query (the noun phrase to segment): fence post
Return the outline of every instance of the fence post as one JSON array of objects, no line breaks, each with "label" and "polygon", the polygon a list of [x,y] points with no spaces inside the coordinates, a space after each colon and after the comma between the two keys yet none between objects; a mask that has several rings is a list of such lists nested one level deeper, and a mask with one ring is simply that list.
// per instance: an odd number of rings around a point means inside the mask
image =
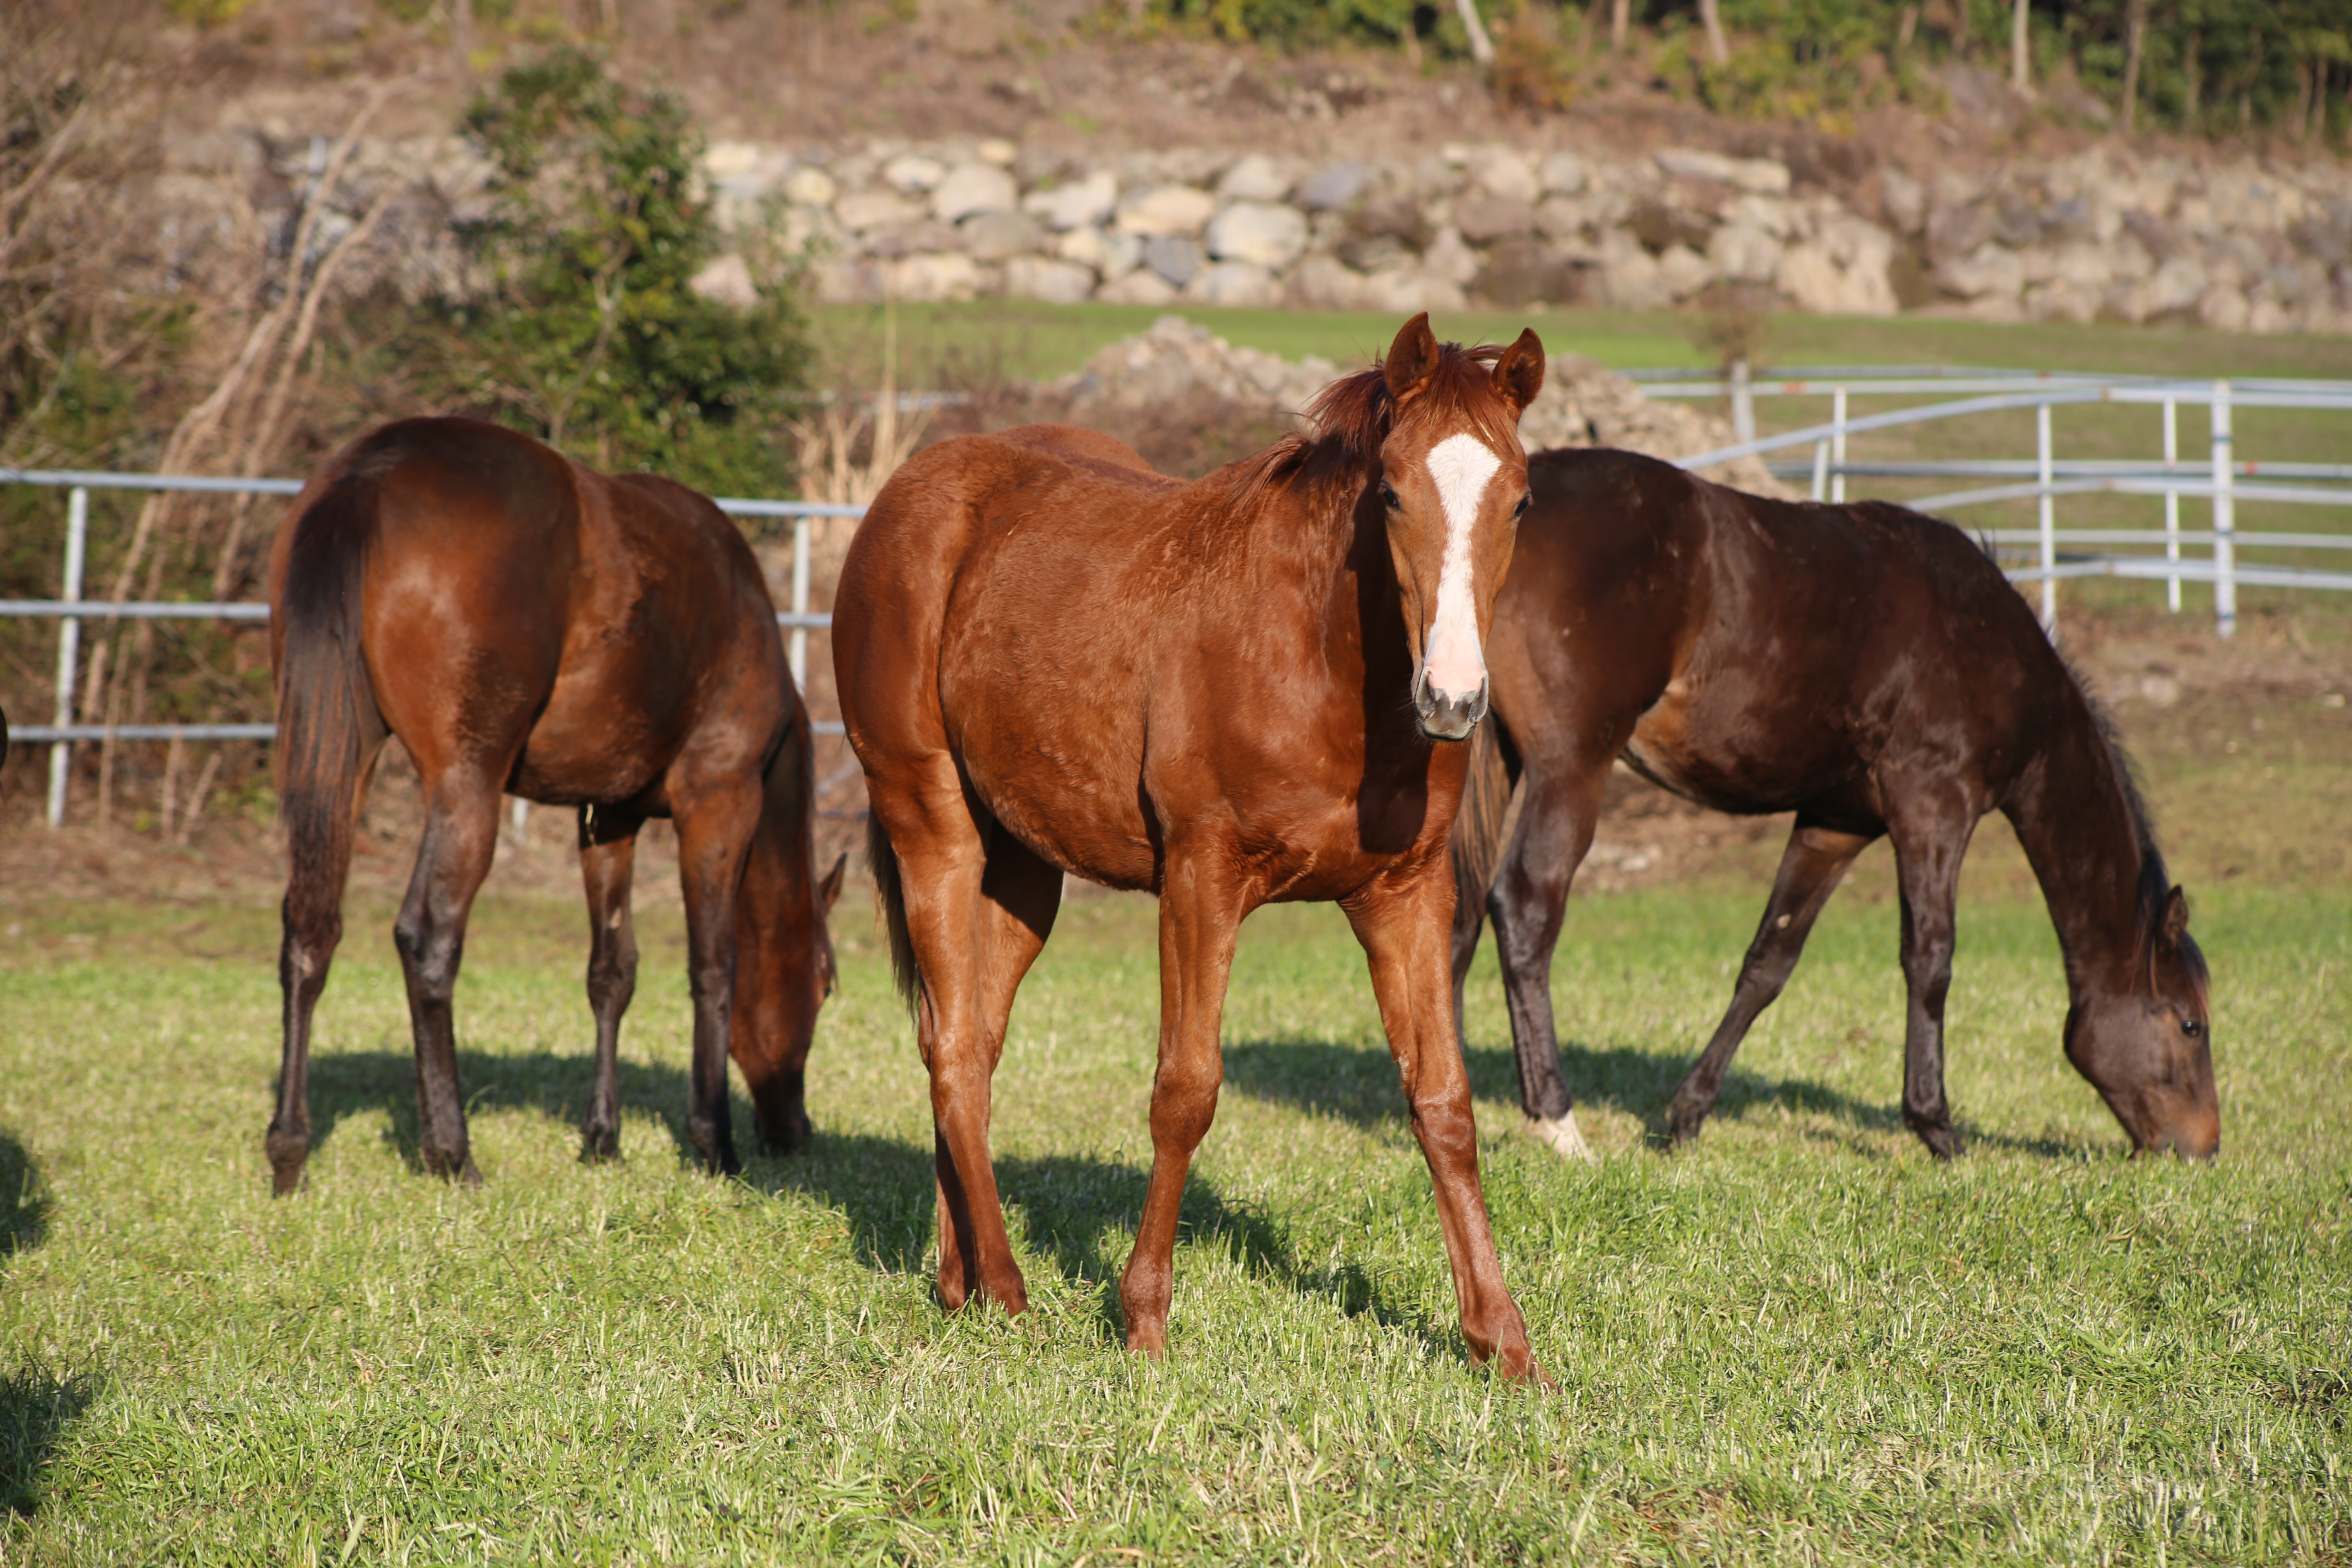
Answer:
[{"label": "fence post", "polygon": [[2037,466],[2039,494],[2040,563],[2042,571],[2041,618],[2046,631],[2055,638],[2059,599],[2055,574],[2054,499],[2053,492],[2053,455],[2052,406],[2045,403],[2037,405]]},{"label": "fence post", "polygon": [[2213,384],[2211,406],[2214,556],[2215,576],[2215,606],[2217,636],[2224,639],[2233,637],[2236,618],[2236,584],[2234,579],[2234,530],[2233,466],[2230,382],[2218,379]]},{"label": "fence post", "polygon": [[[803,515],[795,519],[794,529],[792,597],[792,611],[796,616],[807,615],[810,591],[810,542],[811,519]],[[797,625],[792,630],[789,645],[789,665],[796,689],[804,697],[806,689],[807,632],[805,626]]]},{"label": "fence post", "polygon": [[1845,428],[1848,411],[1847,390],[1843,385],[1833,389],[1832,424],[1834,427],[1832,440],[1831,493],[1830,500],[1842,505],[1846,500],[1846,478],[1844,470],[1847,456],[1847,437]]},{"label": "fence post", "polygon": [[1830,442],[1826,439],[1815,442],[1811,493],[1811,499],[1817,502],[1827,500],[1828,473],[1830,463]]},{"label": "fence post", "polygon": [[[2173,477],[2178,461],[2177,401],[2168,395],[2162,401],[2164,460],[2168,479]],[[2177,490],[2168,489],[2165,497],[2166,556],[2168,563],[2177,563],[2179,559],[2179,496]],[[2181,579],[2176,573],[2168,578],[2168,604],[2169,611],[2178,614],[2181,607]]]},{"label": "fence post", "polygon": [[[61,598],[68,602],[80,601],[85,562],[89,497],[87,488],[77,486],[69,490],[68,526]],[[55,721],[61,728],[72,722],[79,650],[79,618],[68,616],[60,624]],[[64,818],[69,776],[71,742],[58,742],[51,745],[47,823],[51,831],[60,827]]]},{"label": "fence post", "polygon": [[1736,438],[1740,444],[1752,442],[1757,438],[1754,402],[1749,364],[1744,355],[1734,359],[1730,367],[1731,409]]}]

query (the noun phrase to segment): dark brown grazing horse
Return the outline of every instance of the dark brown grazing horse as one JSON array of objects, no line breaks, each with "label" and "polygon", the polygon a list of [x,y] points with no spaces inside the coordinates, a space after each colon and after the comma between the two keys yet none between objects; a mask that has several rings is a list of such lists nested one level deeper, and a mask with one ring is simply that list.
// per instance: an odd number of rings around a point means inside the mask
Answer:
[{"label": "dark brown grazing horse", "polygon": [[349,445],[310,480],[278,531],[269,570],[272,656],[278,698],[277,759],[290,868],[283,914],[284,1061],[266,1148],[280,1195],[300,1184],[310,1147],[307,1071],[312,1017],[338,940],[355,817],[383,741],[399,735],[419,773],[426,811],[419,858],[394,931],[405,974],[417,1060],[422,1157],[427,1169],[478,1183],[458,1088],[451,1004],[468,911],[494,855],[500,794],[575,806],[593,938],[587,982],[598,1041],[583,1157],[618,1153],[617,1035],[636,976],[629,891],[636,832],[648,816],[673,817],[677,832],[695,1016],[688,1132],[712,1169],[736,1172],[725,1071],[730,1050],[746,1076],[763,1141],[789,1150],[809,1136],[802,1081],[815,1017],[835,974],[825,916],[841,883],[840,863],[819,884],[812,862],[812,742],[758,564],[733,524],[704,496],[653,475],[603,476],[506,428],[460,418],[392,423]]},{"label": "dark brown grazing horse", "polygon": [[1316,429],[1188,485],[1155,474],[1123,443],[1073,428],[1043,425],[941,443],[908,461],[877,497],[848,552],[835,601],[834,649],[844,717],[873,802],[869,837],[901,984],[915,1010],[935,1117],[940,1295],[951,1309],[978,1294],[1020,1312],[1026,1288],[1007,1238],[989,1150],[991,1084],[1017,986],[1051,931],[1065,873],[1159,895],[1162,1020],[1150,1115],[1154,1158],[1138,1237],[1119,1292],[1131,1349],[1164,1352],[1181,1190],[1219,1098],[1221,1011],[1239,924],[1263,902],[1336,900],[1368,953],[1375,994],[1435,1193],[1468,1346],[1514,1376],[1537,1376],[1520,1312],[1503,1282],[1479,1178],[1470,1090],[1453,1026],[1446,965],[1454,890],[1445,847],[1486,692],[1481,644],[1527,490],[1516,419],[1541,386],[1543,351],[1531,332],[1506,350],[1439,347],[1423,315],[1403,327],[1381,367],[1334,383],[1313,409]]},{"label": "dark brown grazing horse", "polygon": [[[1670,1128],[1677,1142],[1696,1135],[1744,1033],[1785,984],[1814,921],[1855,855],[1882,834],[1892,838],[1899,874],[1902,962],[1908,987],[1904,1118],[1939,1157],[1957,1149],[1943,1085],[1943,1026],[1960,863],[1978,820],[1996,808],[2011,818],[2057,925],[2071,995],[2063,1048],[2141,1149],[2210,1156],[2220,1143],[2204,965],[2124,758],[2095,708],[2017,593],[1972,540],[1955,527],[1892,504],[1808,505],[1753,497],[1624,451],[1562,449],[1530,459],[1533,496],[1488,645],[1495,725],[1457,831],[1456,1006],[1485,911],[1493,914],[1528,1117],[1563,1154],[1584,1152],[1560,1074],[1549,973],[1570,880],[1590,845],[1607,773],[1620,754],[1644,777],[1704,806],[1744,815],[1795,811],[1796,825],[1727,1013],[1671,1103]],[[1525,776],[1521,816],[1495,873],[1510,780]]]}]

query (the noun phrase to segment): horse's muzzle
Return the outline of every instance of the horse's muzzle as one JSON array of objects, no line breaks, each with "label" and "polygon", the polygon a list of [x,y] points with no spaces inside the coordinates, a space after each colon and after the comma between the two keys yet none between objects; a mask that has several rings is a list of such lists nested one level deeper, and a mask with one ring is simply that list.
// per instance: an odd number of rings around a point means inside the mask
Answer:
[{"label": "horse's muzzle", "polygon": [[1440,694],[1431,685],[1424,671],[1415,677],[1413,699],[1420,727],[1424,735],[1434,740],[1459,741],[1468,737],[1488,710],[1487,684],[1483,679],[1475,689],[1465,695]]}]

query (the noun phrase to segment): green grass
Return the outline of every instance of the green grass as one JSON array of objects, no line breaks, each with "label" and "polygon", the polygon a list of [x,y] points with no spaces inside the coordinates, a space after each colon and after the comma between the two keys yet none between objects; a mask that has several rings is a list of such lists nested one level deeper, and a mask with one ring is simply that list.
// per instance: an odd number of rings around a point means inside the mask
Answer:
[{"label": "green grass", "polygon": [[[2055,323],[1993,324],[1917,317],[1881,318],[1773,317],[1763,357],[1776,363],[1948,363],[2213,375],[2352,377],[2352,338],[2223,333],[2188,328]],[[1171,312],[1202,323],[1233,342],[1292,358],[1317,353],[1347,369],[1385,351],[1402,320],[1388,314],[1181,306],[1173,308],[993,300],[897,305],[901,385],[979,364],[1024,377],[1051,376],[1076,369],[1095,352]],[[1441,336],[1465,342],[1509,342],[1522,327],[1533,327],[1553,353],[1578,353],[1614,367],[1703,366],[1712,363],[1692,342],[1693,316],[1563,308],[1546,311],[1482,310],[1443,313],[1433,321]],[[813,314],[821,342],[870,384],[881,363],[883,310],[877,306],[824,306]]]},{"label": "green grass", "polygon": [[2049,925],[1991,838],[1972,871],[1952,1002],[1951,1088],[1971,1149],[1939,1167],[1898,1126],[1901,984],[1883,854],[1832,906],[1790,993],[1756,1029],[1704,1142],[1671,1158],[1642,1142],[1724,996],[1762,892],[1748,877],[1574,902],[1558,983],[1570,1076],[1604,1163],[1572,1170],[1512,1135],[1514,1079],[1491,959],[1475,980],[1468,1041],[1504,1264],[1558,1393],[1505,1387],[1465,1363],[1429,1194],[1352,940],[1328,909],[1264,910],[1246,931],[1225,1022],[1227,1089],[1189,1194],[1167,1362],[1121,1350],[1114,1289],[1142,1194],[1156,991],[1148,901],[1078,900],[1023,994],[999,1085],[994,1142],[1035,1310],[942,1314],[929,1281],[929,1139],[919,1069],[863,911],[840,916],[845,975],[811,1068],[817,1149],[714,1183],[680,1160],[688,1021],[675,904],[646,909],[646,971],[624,1046],[627,1161],[594,1170],[572,1163],[587,1072],[577,910],[567,902],[485,901],[460,994],[463,1067],[486,1187],[467,1193],[418,1174],[405,1018],[383,908],[354,909],[313,1072],[320,1143],[304,1196],[272,1203],[258,1147],[276,1058],[270,921],[265,908],[16,906],[0,935],[0,1552],[26,1561],[1163,1562],[2327,1562],[2351,1553],[2351,1014],[2352,906],[2341,881],[2218,888],[2198,911],[2214,966],[2226,1146],[2214,1166],[2123,1160],[2121,1134],[2055,1048],[2064,999]]}]

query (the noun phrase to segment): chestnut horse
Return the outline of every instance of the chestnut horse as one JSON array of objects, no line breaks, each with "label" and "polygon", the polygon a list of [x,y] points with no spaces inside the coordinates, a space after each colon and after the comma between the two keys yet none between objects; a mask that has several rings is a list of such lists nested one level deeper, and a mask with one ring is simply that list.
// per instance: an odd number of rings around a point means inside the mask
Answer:
[{"label": "chestnut horse", "polygon": [[[2125,759],[2100,713],[1998,566],[1958,528],[1892,504],[1809,505],[1753,497],[1629,452],[1561,449],[1530,459],[1533,497],[1488,646],[1495,721],[1457,831],[1456,1006],[1485,910],[1494,916],[1527,1116],[1561,1153],[1582,1153],[1557,1053],[1549,975],[1570,883],[1591,842],[1606,777],[1620,754],[1643,776],[1699,805],[1742,815],[1795,811],[1795,826],[1727,1015],[1670,1105],[1673,1139],[1696,1137],[1743,1035],[1787,982],[1818,913],[1855,856],[1882,835],[1893,840],[1901,897],[1901,959],[1908,988],[1903,1116],[1938,1157],[1957,1150],[1943,1084],[1944,1022],[1960,863],[1979,819],[1997,808],[2011,820],[2057,926],[2071,996],[2063,1047],[2142,1149],[2210,1156],[2220,1142],[2204,965]],[[1504,801],[1523,774],[1521,815],[1496,873]]]},{"label": "chestnut horse", "polygon": [[278,699],[278,766],[290,870],[283,911],[284,1060],[266,1148],[280,1195],[301,1182],[310,1146],[307,1074],[312,1017],[338,941],[356,815],[383,741],[399,735],[419,773],[426,814],[419,857],[394,931],[407,984],[417,1064],[421,1154],[426,1169],[478,1183],[458,1086],[451,1005],[468,910],[494,857],[501,792],[579,809],[579,845],[593,936],[587,985],[596,1025],[594,1081],[583,1125],[583,1159],[618,1153],[617,1036],[636,975],[630,891],[635,835],[647,817],[672,816],[677,831],[695,1017],[688,1128],[693,1144],[715,1171],[740,1169],[730,1126],[727,1054],[743,1068],[763,1141],[789,1150],[808,1137],[803,1075],[815,1017],[835,974],[825,917],[842,881],[839,862],[820,884],[813,870],[811,729],[783,661],[773,608],[756,561],[734,525],[706,497],[655,475],[601,476],[505,427],[450,417],[383,426],[335,455],[298,496],[276,535],[269,571],[272,660]]},{"label": "chestnut horse", "polygon": [[1119,1289],[1130,1349],[1164,1352],[1180,1199],[1191,1160],[1213,1117],[1221,1082],[1220,1014],[1239,924],[1259,904],[1303,899],[1339,902],[1367,953],[1382,1021],[1433,1184],[1468,1347],[1514,1376],[1537,1376],[1520,1312],[1503,1282],[1479,1177],[1471,1096],[1447,999],[1453,883],[1445,849],[1486,690],[1481,644],[1527,491],[1516,419],[1541,387],[1543,350],[1530,331],[1507,350],[1440,347],[1423,315],[1402,328],[1383,364],[1328,387],[1312,411],[1315,428],[1189,485],[1159,475],[1111,437],[1048,425],[945,442],[910,459],[876,498],[847,554],[835,598],[833,647],[845,725],[868,781],[871,847],[901,985],[914,1011],[935,1117],[940,1295],[954,1309],[976,1294],[1020,1312],[1026,1289],[1008,1240],[989,1151],[991,1086],[1016,988],[1052,930],[1065,874],[1160,895],[1161,1026],[1150,1112],[1153,1160],[1139,1234]]}]

